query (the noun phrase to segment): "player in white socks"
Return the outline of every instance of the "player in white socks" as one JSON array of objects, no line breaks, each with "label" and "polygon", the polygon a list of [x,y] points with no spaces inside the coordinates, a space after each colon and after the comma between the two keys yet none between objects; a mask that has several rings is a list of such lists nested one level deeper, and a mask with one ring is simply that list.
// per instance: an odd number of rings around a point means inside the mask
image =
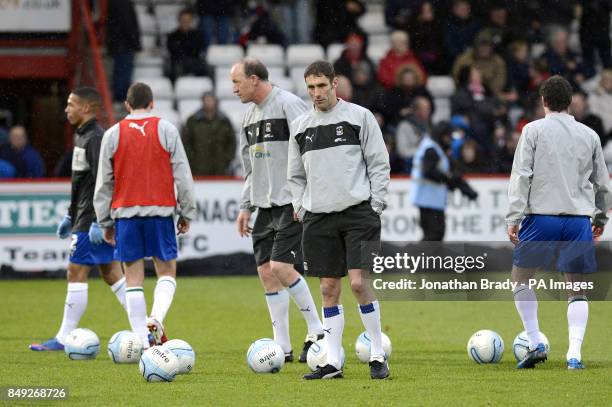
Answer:
[{"label": "player in white socks", "polygon": [[[512,275],[513,281],[520,283],[514,291],[515,304],[529,339],[529,351],[523,360],[518,363],[518,368],[531,368],[547,359],[547,350],[541,340],[537,313],[538,305],[534,288],[527,283],[534,275],[536,268],[547,268],[557,253],[557,269],[564,274],[567,283],[583,282],[584,274],[596,271],[596,265],[593,238],[601,236],[608,218],[607,213],[612,206],[612,195],[607,167],[604,160],[599,137],[593,130],[575,120],[568,112],[572,97],[572,87],[562,76],[552,76],[541,85],[540,92],[546,114],[545,118],[529,123],[524,127],[515,154],[509,189],[509,210],[506,218],[509,238],[515,245]],[[569,335],[569,348],[566,356],[568,369],[583,369],[581,347],[588,320],[588,304],[585,292],[569,290],[567,316]]]},{"label": "player in white socks", "polygon": [[63,350],[64,340],[70,332],[78,327],[79,322],[87,307],[88,297],[88,276],[91,269],[97,265],[104,281],[108,284],[122,306],[126,309],[125,296],[126,283],[120,265],[113,257],[113,247],[103,241],[102,232],[96,220],[93,205],[94,186],[97,173],[100,147],[104,131],[97,122],[96,115],[101,104],[101,98],[96,89],[88,87],[74,89],[69,96],[65,110],[69,122],[76,127],[72,164],[72,176],[71,203],[67,213],[58,226],[57,235],[62,239],[72,237],[70,256],[67,272],[68,286],[61,326],[55,337],[40,344],[36,343],[31,344],[30,348],[35,351],[56,351]]},{"label": "player in white socks", "polygon": [[[235,64],[230,72],[234,91],[243,103],[252,103],[246,112],[241,130],[240,143],[241,154],[245,177],[245,184],[241,200],[241,209],[237,222],[238,230],[241,236],[252,234],[254,252],[259,276],[265,291],[275,339],[285,351],[285,361],[293,361],[293,354],[289,333],[289,297],[293,298],[307,323],[308,331],[299,358],[300,362],[305,363],[308,349],[318,339],[323,338],[322,326],[307,283],[293,267],[300,262],[302,225],[294,219],[287,179],[287,159],[290,122],[308,109],[306,103],[296,96],[269,83],[267,67],[257,60],[248,58]],[[252,230],[249,225],[251,215],[257,209],[258,213]]]}]

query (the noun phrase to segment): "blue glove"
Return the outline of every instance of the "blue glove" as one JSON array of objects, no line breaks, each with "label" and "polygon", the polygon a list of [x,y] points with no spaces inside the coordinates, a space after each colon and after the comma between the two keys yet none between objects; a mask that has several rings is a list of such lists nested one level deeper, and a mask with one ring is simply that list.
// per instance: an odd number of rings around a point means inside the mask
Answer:
[{"label": "blue glove", "polygon": [[100,227],[96,222],[92,222],[88,234],[89,240],[91,244],[98,245],[104,242],[103,233],[102,229]]},{"label": "blue glove", "polygon": [[64,239],[70,236],[71,232],[72,226],[71,216],[67,215],[65,215],[61,222],[59,224],[57,228],[56,234],[60,239]]}]

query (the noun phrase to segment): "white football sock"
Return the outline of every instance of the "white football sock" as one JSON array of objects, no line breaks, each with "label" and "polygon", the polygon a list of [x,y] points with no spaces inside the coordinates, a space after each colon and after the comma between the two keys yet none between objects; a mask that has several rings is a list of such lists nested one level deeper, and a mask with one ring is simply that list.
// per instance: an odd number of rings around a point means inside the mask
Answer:
[{"label": "white football sock", "polygon": [[69,282],[67,286],[67,292],[62,323],[56,337],[59,342],[63,344],[66,337],[71,331],[77,328],[80,320],[87,307],[88,297],[88,283],[83,283]]},{"label": "white football sock", "polygon": [[163,276],[158,279],[155,287],[153,304],[151,312],[151,316],[156,318],[162,324],[172,303],[176,288],[176,282],[175,278],[168,276]]},{"label": "white football sock", "polygon": [[308,285],[302,277],[299,277],[295,282],[290,285],[287,289],[300,310],[307,324],[308,332],[309,335],[318,335],[323,333],[323,327],[318,315],[316,306],[315,305]]},{"label": "white football sock", "polygon": [[534,291],[526,285],[522,284],[517,286],[514,292],[515,305],[523,323],[524,328],[529,339],[529,348],[534,349],[541,342],[537,315],[538,307],[537,299]]},{"label": "white football sock", "polygon": [[324,307],[323,308],[325,339],[327,344],[327,364],[332,365],[338,369],[342,369],[341,357],[342,339],[344,324],[344,320],[343,305],[336,305],[338,306]]},{"label": "white football sock", "polygon": [[569,348],[566,356],[568,361],[573,358],[581,361],[581,348],[588,320],[588,316],[589,310],[588,303],[585,297],[577,297],[568,303],[567,318],[568,322],[569,342]]},{"label": "white football sock", "polygon": [[116,282],[110,287],[112,291],[116,296],[122,307],[127,311],[125,296],[126,286],[126,281],[125,277],[122,277],[121,279]]},{"label": "white football sock", "polygon": [[380,357],[384,357],[384,351],[382,347],[382,336],[380,316],[380,310],[378,301],[373,301],[372,303],[364,305],[359,305],[359,309],[362,322],[371,340],[371,344],[370,361]]},{"label": "white football sock", "polygon": [[143,288],[141,287],[128,287],[126,290],[126,299],[128,318],[133,332],[137,333],[142,341],[145,349],[149,347],[149,341],[148,337],[149,333],[146,322],[147,314],[146,303]]},{"label": "white football sock", "polygon": [[272,293],[266,293],[265,296],[267,303],[272,323],[274,339],[282,348],[285,353],[289,353],[292,349],[289,331],[289,317],[288,313],[289,309],[289,294],[286,289]]}]

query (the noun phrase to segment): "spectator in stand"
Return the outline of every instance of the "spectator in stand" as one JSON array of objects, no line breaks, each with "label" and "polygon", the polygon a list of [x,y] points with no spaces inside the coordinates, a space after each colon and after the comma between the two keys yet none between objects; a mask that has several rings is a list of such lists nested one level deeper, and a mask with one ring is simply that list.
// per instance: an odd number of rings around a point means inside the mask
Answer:
[{"label": "spectator in stand", "polygon": [[409,35],[405,32],[401,31],[393,31],[390,36],[391,48],[379,63],[378,78],[379,82],[387,89],[391,88],[395,85],[398,72],[405,66],[412,66],[419,77],[420,83],[425,84],[427,79],[427,74],[422,64],[410,49]]},{"label": "spectator in stand", "polygon": [[65,151],[62,155],[60,159],[56,164],[52,172],[52,176],[58,178],[71,177],[72,173],[72,168],[73,148]]},{"label": "spectator in stand", "polygon": [[196,5],[196,9],[199,16],[199,28],[202,38],[204,48],[207,49],[210,44],[226,44],[232,42],[231,24],[231,20],[235,13],[236,8],[241,4],[241,0],[197,0]]},{"label": "spectator in stand", "polygon": [[399,156],[396,151],[395,144],[395,139],[393,135],[389,134],[383,134],[384,139],[387,150],[389,155],[390,169],[390,174],[401,174],[405,172],[404,164],[403,160]]},{"label": "spectator in stand", "polygon": [[412,49],[429,74],[438,75],[444,74],[448,71],[445,66],[443,45],[444,31],[440,19],[435,15],[434,8],[431,1],[423,1],[418,8],[418,12],[412,15],[410,22],[408,31],[411,39]]},{"label": "spectator in stand", "polygon": [[309,0],[270,0],[270,12],[274,19],[276,24],[282,31],[284,36],[289,44],[297,44],[310,43],[312,34],[312,22],[313,22],[311,5]]},{"label": "spectator in stand", "polygon": [[429,105],[432,110],[434,105],[433,98],[431,94],[422,83],[418,74],[412,66],[406,66],[401,68],[397,75],[396,85],[392,88],[385,92],[383,104],[386,117],[386,122],[391,125],[396,125],[399,121],[407,118],[412,113],[411,109],[414,99],[419,96],[426,97],[429,101]]},{"label": "spectator in stand", "polygon": [[474,39],[480,28],[479,24],[472,16],[470,2],[466,0],[454,0],[452,7],[451,14],[446,23],[446,30],[444,36],[444,45],[446,50],[447,62],[447,66],[452,66],[456,58],[472,45]]},{"label": "spectator in stand", "polygon": [[486,86],[499,97],[501,97],[506,84],[506,66],[504,60],[498,55],[494,51],[492,39],[490,33],[483,31],[478,34],[475,40],[473,47],[469,48],[457,58],[453,66],[452,71],[453,77],[457,82],[459,72],[463,67],[475,66],[480,72],[485,86]]},{"label": "spectator in stand", "polygon": [[602,65],[606,70],[612,68],[612,59],[611,50],[612,46],[610,38],[610,15],[612,11],[612,1],[608,0],[580,0],[580,40],[584,66],[588,77],[592,76],[596,73],[595,64],[595,50],[598,54]]},{"label": "spectator in stand", "polygon": [[504,144],[498,147],[495,154],[494,159],[493,172],[500,174],[508,174],[511,172],[514,158],[515,151],[517,146],[520,135],[520,131],[513,131],[510,136],[505,140]]},{"label": "spectator in stand", "polygon": [[371,111],[376,115],[384,111],[383,105],[384,91],[382,87],[376,82],[374,75],[374,67],[362,60],[353,71],[352,83],[353,85],[353,98],[352,102],[366,108]]},{"label": "spectator in stand", "polygon": [[385,22],[387,26],[393,30],[398,30],[409,31],[412,19],[420,6],[422,0],[385,0]]},{"label": "spectator in stand", "polygon": [[604,130],[607,138],[612,138],[612,70],[606,69],[601,72],[601,77],[598,88],[589,95],[588,100],[588,104],[592,113],[602,118]]},{"label": "spectator in stand", "polygon": [[9,129],[9,139],[0,152],[0,160],[4,160],[10,163],[15,169],[14,177],[19,178],[42,178],[45,174],[45,166],[41,156],[28,142],[26,130],[22,125],[15,125]]},{"label": "spectator in stand", "polygon": [[468,140],[461,146],[460,153],[460,159],[454,163],[454,168],[462,174],[486,173],[488,169],[482,159],[482,153],[480,147],[476,141],[472,140]]},{"label": "spectator in stand", "polygon": [[502,2],[496,2],[488,7],[488,16],[483,28],[481,31],[487,32],[492,41],[495,53],[505,58],[507,54],[509,44],[518,36],[515,30],[516,25],[511,24],[509,17],[509,11]]},{"label": "spectator in stand", "polygon": [[251,15],[248,20],[239,41],[245,48],[250,43],[261,43],[276,44],[284,46],[288,46],[285,36],[270,14],[268,9],[265,4],[258,4],[250,10]]},{"label": "spectator in stand", "polygon": [[132,0],[109,0],[107,9],[108,11],[106,23],[106,40],[107,52],[113,57],[113,70],[112,79],[113,101],[120,102],[126,101],[127,91],[132,82],[132,78],[135,53],[141,50],[140,37],[140,31],[134,6]]},{"label": "spectator in stand", "polygon": [[200,32],[193,27],[193,12],[189,9],[184,9],[179,14],[179,27],[167,36],[167,46],[170,57],[169,77],[173,81],[178,77],[185,75],[205,76],[210,74],[206,63],[201,56],[204,49]]},{"label": "spectator in stand", "polygon": [[551,28],[550,34],[548,40],[548,46],[543,56],[548,65],[549,71],[552,75],[558,74],[567,79],[574,88],[578,88],[584,81],[585,77],[584,68],[578,55],[570,50],[568,44],[568,33],[566,29],[560,26],[556,26]]},{"label": "spectator in stand", "polygon": [[320,44],[325,47],[332,43],[344,42],[348,34],[355,32],[361,34],[364,38],[368,36],[358,25],[358,20],[366,11],[365,3],[360,0],[315,0],[315,13],[316,17],[313,37],[315,42]]},{"label": "spectator in stand", "polygon": [[484,154],[488,155],[493,149],[493,143],[492,136],[494,132],[495,123],[498,119],[503,121],[506,110],[499,101],[483,82],[481,73],[477,67],[464,66],[459,70],[456,93],[451,98],[451,114],[465,117],[469,123],[470,127],[469,134],[478,142],[482,149]]},{"label": "spectator in stand", "polygon": [[546,60],[543,58],[537,58],[529,62],[529,92],[537,94],[539,90],[539,86],[547,79],[551,76]]},{"label": "spectator in stand", "polygon": [[430,100],[422,96],[417,96],[414,99],[410,108],[411,113],[398,124],[396,135],[396,150],[398,155],[404,163],[404,172],[410,174],[412,167],[412,162],[415,154],[423,137],[431,132],[431,116],[432,112]]},{"label": "spectator in stand", "polygon": [[529,51],[527,42],[520,40],[510,43],[510,54],[507,65],[508,79],[507,88],[516,91],[519,101],[522,106],[526,104],[528,95],[530,90],[530,76],[529,72],[530,68]]},{"label": "spectator in stand", "polygon": [[598,116],[590,112],[587,100],[587,95],[585,92],[578,90],[579,91],[574,91],[569,109],[570,114],[574,117],[575,120],[587,126],[593,130],[599,135],[602,147],[605,146],[608,140],[607,136],[604,130],[602,119]]},{"label": "spectator in stand", "polygon": [[188,118],[181,135],[187,156],[193,175],[202,176],[230,175],[230,165],[236,154],[236,136],[230,120],[218,109],[218,101],[212,93],[205,93],[202,97],[202,108]]},{"label": "spectator in stand", "polygon": [[372,74],[375,70],[375,66],[371,59],[367,55],[365,51],[365,37],[358,33],[351,33],[346,37],[345,48],[339,59],[334,62],[334,69],[336,74],[345,76],[352,79],[354,78],[354,71],[357,66],[361,64],[367,64],[371,70]]}]

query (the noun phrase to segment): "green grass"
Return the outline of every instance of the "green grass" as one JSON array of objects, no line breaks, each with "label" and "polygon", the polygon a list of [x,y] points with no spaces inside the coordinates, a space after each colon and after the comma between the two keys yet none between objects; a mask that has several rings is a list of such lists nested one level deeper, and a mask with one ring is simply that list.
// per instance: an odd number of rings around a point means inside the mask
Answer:
[{"label": "green grass", "polygon": [[[512,302],[382,302],[383,329],[392,339],[393,352],[390,362],[392,378],[385,381],[370,381],[368,367],[359,363],[353,353],[354,339],[363,330],[353,297],[345,286],[344,302],[346,323],[344,341],[347,357],[344,380],[305,382],[301,378],[307,367],[298,363],[289,364],[277,375],[256,375],[249,370],[245,361],[246,350],[253,340],[272,335],[262,290],[257,278],[236,278],[179,278],[175,301],[166,320],[170,336],[188,341],[196,350],[197,360],[193,373],[179,377],[173,383],[145,383],[136,365],[114,365],[106,354],[106,342],[115,331],[129,328],[127,317],[106,285],[99,279],[90,281],[88,309],[80,325],[94,330],[101,339],[101,352],[94,361],[71,361],[62,353],[39,353],[28,350],[28,344],[54,335],[60,322],[65,294],[65,281],[0,281],[0,386],[68,386],[70,394],[68,403],[86,405],[203,405],[220,406],[253,405],[303,406],[438,405],[452,406],[509,405],[610,405],[612,366],[612,338],[610,332],[611,303],[591,302],[591,316],[583,352],[587,371],[566,371],[564,363],[567,344],[566,305],[562,302],[540,302],[541,328],[551,342],[549,361],[530,371],[518,371],[510,348],[513,338],[522,328]],[[496,365],[477,365],[468,359],[465,347],[471,333],[483,328],[494,329],[504,337],[506,349],[502,362]],[[291,328],[294,350],[298,352],[305,333],[305,325],[296,307],[291,305]],[[150,308],[154,280],[146,280],[145,289]],[[317,304],[319,299],[316,279],[310,282]]]}]

